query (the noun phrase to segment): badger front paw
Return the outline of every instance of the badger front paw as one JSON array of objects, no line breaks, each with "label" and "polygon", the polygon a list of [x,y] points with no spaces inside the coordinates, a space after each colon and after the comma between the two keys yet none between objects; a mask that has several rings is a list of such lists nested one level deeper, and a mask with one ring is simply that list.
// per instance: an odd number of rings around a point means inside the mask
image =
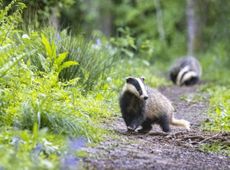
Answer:
[{"label": "badger front paw", "polygon": [[146,134],[147,133],[153,128],[151,127],[147,127],[149,128],[145,128],[137,129],[138,134],[139,133]]}]

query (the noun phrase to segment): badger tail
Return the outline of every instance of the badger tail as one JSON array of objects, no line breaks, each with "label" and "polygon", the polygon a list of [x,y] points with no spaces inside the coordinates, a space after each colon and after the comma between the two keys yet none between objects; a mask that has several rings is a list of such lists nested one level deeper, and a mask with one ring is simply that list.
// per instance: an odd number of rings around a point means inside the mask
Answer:
[{"label": "badger tail", "polygon": [[175,126],[180,126],[186,128],[188,130],[190,130],[190,122],[187,121],[182,119],[177,119],[173,117],[172,116],[171,124]]}]

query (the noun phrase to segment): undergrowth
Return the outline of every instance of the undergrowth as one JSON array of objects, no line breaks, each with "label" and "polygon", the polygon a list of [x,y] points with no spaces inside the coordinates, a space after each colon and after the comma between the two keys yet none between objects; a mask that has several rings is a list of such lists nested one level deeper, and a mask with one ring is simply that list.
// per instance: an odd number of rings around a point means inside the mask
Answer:
[{"label": "undergrowth", "polygon": [[[225,132],[230,133],[230,101],[229,78],[229,74],[230,74],[228,66],[229,61],[227,55],[221,47],[215,47],[213,53],[208,53],[201,58],[201,63],[202,61],[204,75],[203,77],[205,84],[200,88],[204,91],[209,94],[209,106],[208,113],[209,119],[203,124],[203,128],[209,131],[213,131],[217,133],[220,132]],[[207,144],[203,145],[200,149],[206,152],[213,152],[222,154],[230,156],[229,144],[221,143]]]},{"label": "undergrowth", "polygon": [[[0,50],[0,120],[0,168],[7,169],[56,169],[63,166],[68,168],[68,159],[72,159],[75,167],[78,159],[75,153],[67,154],[68,150],[64,149],[63,146],[68,138],[75,140],[78,146],[78,139],[84,138],[84,143],[92,143],[99,142],[107,132],[100,127],[100,122],[113,113],[114,107],[111,103],[110,97],[115,94],[109,92],[109,88],[106,81],[99,83],[103,78],[104,72],[108,72],[113,62],[105,58],[109,56],[104,48],[93,48],[93,41],[85,41],[84,37],[71,39],[68,34],[62,35],[70,40],[56,42],[54,35],[59,32],[53,30],[53,34],[46,30],[40,31],[33,31],[26,33],[18,28],[21,21],[21,16],[22,11],[25,6],[16,0],[0,10],[0,20],[1,24],[0,31],[0,41],[1,45]],[[78,69],[81,71],[66,70],[71,68]],[[73,56],[72,50],[77,50]],[[81,60],[87,58],[87,62]],[[81,54],[81,58],[77,57]],[[98,66],[102,64],[102,68]]]},{"label": "undergrowth", "polygon": [[230,128],[229,124],[230,120],[230,91],[228,88],[228,86],[212,86],[214,87],[209,87],[207,90],[210,96],[209,102],[210,106],[208,111],[209,113],[210,121],[206,123],[205,127],[207,130],[216,131],[230,132]]},{"label": "undergrowth", "polygon": [[[203,66],[204,73],[204,77],[203,78],[206,83],[200,88],[205,91],[209,94],[209,108],[208,112],[210,119],[210,121],[206,123],[205,128],[205,129],[213,131],[219,131],[230,132],[230,128],[229,124],[230,120],[230,97],[229,82],[229,78],[228,78],[230,73],[228,67],[227,69],[228,65],[227,57],[223,57],[227,55],[227,54],[223,52],[223,49],[219,48],[218,49],[220,50],[214,49],[214,53],[208,53],[204,55],[201,61]],[[225,58],[223,59],[220,58]]]}]

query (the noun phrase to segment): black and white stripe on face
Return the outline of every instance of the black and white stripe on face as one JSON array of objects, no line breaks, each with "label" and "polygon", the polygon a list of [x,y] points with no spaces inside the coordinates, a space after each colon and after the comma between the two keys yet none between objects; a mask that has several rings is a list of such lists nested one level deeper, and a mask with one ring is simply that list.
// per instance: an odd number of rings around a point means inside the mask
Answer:
[{"label": "black and white stripe on face", "polygon": [[196,72],[192,70],[191,70],[189,66],[184,66],[186,67],[182,68],[178,74],[177,79],[177,85],[184,85],[185,83],[186,82],[193,78],[198,76]]},{"label": "black and white stripe on face", "polygon": [[146,89],[142,79],[138,78],[134,78],[130,77],[126,79],[127,85],[126,83],[126,88],[137,96],[140,97],[140,98],[145,100],[149,98],[148,97]]},{"label": "black and white stripe on face", "polygon": [[181,85],[193,85],[197,83],[198,83],[199,79],[197,73],[194,71],[189,71],[187,72],[182,76],[181,81]]},{"label": "black and white stripe on face", "polygon": [[176,84],[179,85],[181,85],[181,81],[184,75],[190,70],[189,66],[186,66],[182,68],[179,72],[177,76]]}]

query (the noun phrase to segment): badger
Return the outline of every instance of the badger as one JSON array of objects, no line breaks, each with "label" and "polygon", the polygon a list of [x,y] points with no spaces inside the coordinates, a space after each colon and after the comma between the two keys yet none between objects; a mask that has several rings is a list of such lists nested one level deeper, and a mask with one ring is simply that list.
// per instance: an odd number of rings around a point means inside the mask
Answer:
[{"label": "badger", "polygon": [[186,56],[188,57],[181,58],[176,61],[172,66],[170,69],[169,74],[169,76],[172,82],[177,85],[181,86],[185,85],[186,86],[194,85],[198,83],[200,80],[202,72],[200,63],[199,62],[195,57],[191,56]]},{"label": "badger", "polygon": [[145,133],[149,132],[152,128],[152,124],[159,124],[161,128],[164,132],[169,132],[170,130],[169,124],[177,126],[181,126],[189,130],[190,128],[190,124],[188,121],[181,119],[181,120],[174,118],[173,114],[175,110],[170,101],[163,95],[159,91],[148,86],[144,84],[144,78],[128,77],[124,86],[120,94],[119,101],[120,109],[125,123],[128,131],[134,131],[139,128],[138,132]]}]

